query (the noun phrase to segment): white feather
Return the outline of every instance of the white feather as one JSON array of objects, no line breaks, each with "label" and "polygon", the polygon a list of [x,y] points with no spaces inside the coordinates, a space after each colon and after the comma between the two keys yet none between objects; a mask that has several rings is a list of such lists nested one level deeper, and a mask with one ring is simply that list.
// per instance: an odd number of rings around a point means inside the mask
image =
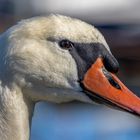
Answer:
[{"label": "white feather", "polygon": [[22,21],[9,29],[4,33],[0,37],[0,102],[0,137],[4,140],[29,140],[29,122],[33,109],[33,102],[42,100],[55,102],[60,103],[74,100],[78,100],[91,103],[91,101],[86,95],[82,93],[78,81],[77,67],[74,60],[67,50],[62,50],[58,44],[58,40],[63,39],[68,39],[75,42],[87,43],[96,42],[103,43],[109,51],[109,48],[104,38],[97,29],[90,25],[82,21],[59,15],[52,15],[48,17],[37,17]]}]

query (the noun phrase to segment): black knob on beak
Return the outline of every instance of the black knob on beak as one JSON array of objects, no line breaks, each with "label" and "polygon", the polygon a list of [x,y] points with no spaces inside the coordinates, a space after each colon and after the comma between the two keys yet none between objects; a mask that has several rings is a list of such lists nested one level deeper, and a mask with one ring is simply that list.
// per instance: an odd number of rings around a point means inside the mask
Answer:
[{"label": "black knob on beak", "polygon": [[104,57],[103,62],[105,67],[108,71],[113,73],[117,73],[119,69],[119,65],[118,61],[114,58],[115,57],[110,54],[106,54]]}]

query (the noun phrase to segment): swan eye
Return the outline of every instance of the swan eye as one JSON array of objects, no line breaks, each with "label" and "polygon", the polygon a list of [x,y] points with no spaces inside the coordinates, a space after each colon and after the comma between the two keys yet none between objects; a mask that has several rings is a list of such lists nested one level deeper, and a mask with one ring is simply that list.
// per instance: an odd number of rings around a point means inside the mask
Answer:
[{"label": "swan eye", "polygon": [[60,47],[63,49],[70,50],[74,45],[71,41],[67,40],[63,40],[59,42]]}]

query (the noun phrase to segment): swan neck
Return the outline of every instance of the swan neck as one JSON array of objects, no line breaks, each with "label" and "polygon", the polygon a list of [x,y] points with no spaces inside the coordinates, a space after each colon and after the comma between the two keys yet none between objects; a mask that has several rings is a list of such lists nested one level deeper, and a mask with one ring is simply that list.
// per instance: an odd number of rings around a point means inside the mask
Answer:
[{"label": "swan neck", "polygon": [[19,89],[10,90],[9,88],[5,86],[6,87],[1,87],[0,96],[0,139],[5,140],[29,140],[30,134],[30,127],[33,110],[33,106],[32,102],[29,101],[28,98],[24,97],[22,93]]}]

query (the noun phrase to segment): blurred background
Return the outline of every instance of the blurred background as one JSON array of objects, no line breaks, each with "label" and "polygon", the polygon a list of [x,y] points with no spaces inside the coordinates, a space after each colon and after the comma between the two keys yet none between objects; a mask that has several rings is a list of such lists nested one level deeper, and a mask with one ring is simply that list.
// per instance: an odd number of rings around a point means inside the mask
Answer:
[{"label": "blurred background", "polygon": [[[106,39],[110,47],[113,54],[118,60],[120,64],[120,70],[118,74],[119,78],[131,89],[140,97],[140,0],[134,0],[133,1],[127,0],[68,0],[70,1],[62,0],[23,0],[0,0],[0,31],[1,33],[14,24],[22,19],[29,18],[34,16],[45,15],[49,15],[50,13],[54,13],[61,14],[78,18],[90,23],[94,25],[102,32]],[[75,102],[67,104],[63,104],[59,105],[50,103],[39,102],[36,107],[33,119],[31,134],[31,140],[99,140],[140,140],[140,119],[133,116],[127,113],[122,112],[111,109],[100,105],[96,106]]]}]

